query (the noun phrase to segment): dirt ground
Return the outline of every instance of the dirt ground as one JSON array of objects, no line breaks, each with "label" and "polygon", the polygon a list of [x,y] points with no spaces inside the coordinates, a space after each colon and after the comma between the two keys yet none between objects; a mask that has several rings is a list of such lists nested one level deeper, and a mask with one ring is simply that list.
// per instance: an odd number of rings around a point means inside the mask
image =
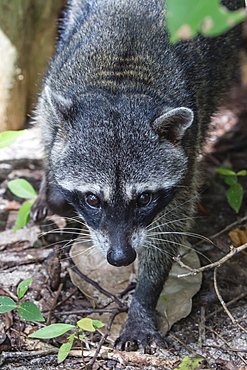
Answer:
[{"label": "dirt ground", "polygon": [[[42,174],[42,155],[35,129],[31,129],[26,140],[21,140],[1,153],[0,168],[0,295],[12,296],[16,294],[16,285],[25,278],[32,277],[33,282],[25,298],[37,304],[48,321],[53,323],[57,322],[74,323],[93,308],[90,302],[81,291],[72,284],[67,271],[69,263],[65,253],[66,247],[75,236],[64,230],[65,220],[56,217],[36,226],[31,222],[24,228],[13,234],[12,229],[15,222],[17,212],[23,200],[13,195],[7,188],[7,182],[14,178],[25,178],[38,190]],[[92,366],[92,370],[105,369],[176,369],[185,356],[204,358],[198,368],[225,369],[247,369],[247,250],[235,255],[217,269],[217,286],[225,302],[230,302],[228,308],[235,321],[234,323],[222,307],[216,294],[214,286],[213,269],[204,272],[201,290],[194,296],[192,310],[189,316],[174,324],[166,337],[168,349],[157,351],[150,356],[137,351],[132,353],[113,351],[111,342],[106,340],[97,358]],[[200,159],[204,182],[199,191],[201,195],[193,231],[204,237],[190,237],[190,242],[196,249],[202,265],[217,261],[228,253],[230,245],[239,237],[239,245],[247,242],[247,176],[238,179],[245,190],[243,202],[238,214],[228,206],[226,195],[227,186],[215,170],[219,165],[231,166],[236,172],[247,168],[247,89],[243,87],[234,87],[220,112],[213,120],[205,150]],[[78,341],[68,358],[61,365],[57,363],[57,348],[65,341],[66,336],[47,341],[27,341],[27,335],[38,328],[38,323],[18,321],[16,312],[12,312],[0,315],[0,369],[82,369],[83,365]],[[87,336],[85,347],[85,362],[91,361],[101,337],[100,333]],[[238,229],[235,233],[228,235],[233,229]]]}]

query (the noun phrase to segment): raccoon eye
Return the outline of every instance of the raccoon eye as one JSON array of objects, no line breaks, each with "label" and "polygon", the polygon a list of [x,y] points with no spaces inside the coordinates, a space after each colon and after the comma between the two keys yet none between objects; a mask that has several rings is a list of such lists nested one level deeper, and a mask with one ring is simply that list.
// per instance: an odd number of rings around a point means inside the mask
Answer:
[{"label": "raccoon eye", "polygon": [[85,198],[86,201],[89,206],[97,208],[100,206],[100,200],[96,195],[92,194],[87,194]]},{"label": "raccoon eye", "polygon": [[149,192],[145,192],[141,194],[137,199],[137,205],[140,207],[146,206],[151,200],[152,197],[150,193]]}]

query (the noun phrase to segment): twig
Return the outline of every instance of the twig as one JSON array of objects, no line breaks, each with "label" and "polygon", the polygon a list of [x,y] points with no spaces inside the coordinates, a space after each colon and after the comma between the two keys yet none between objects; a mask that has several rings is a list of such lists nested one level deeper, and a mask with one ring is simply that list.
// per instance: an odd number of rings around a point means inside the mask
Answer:
[{"label": "twig", "polygon": [[52,314],[56,306],[58,298],[61,293],[63,287],[63,283],[60,283],[60,284],[57,291],[52,303],[51,307],[48,313],[47,320],[46,324],[49,325],[50,325],[52,316]]},{"label": "twig", "polygon": [[99,284],[88,277],[81,272],[77,267],[70,256],[68,256],[69,261],[71,266],[70,267],[84,280],[96,288],[99,292],[103,294],[109,298],[113,299],[119,306],[119,307],[123,307],[124,305],[124,303],[118,299],[115,295],[109,292],[102,288]]},{"label": "twig", "polygon": [[0,288],[4,290],[11,298],[17,302],[18,301],[18,297],[12,292],[7,288],[5,287],[0,285]]},{"label": "twig", "polygon": [[182,345],[190,352],[194,355],[197,356],[198,356],[198,352],[197,354],[192,348],[187,345],[181,340],[174,335],[170,333],[169,334],[170,336]]},{"label": "twig", "polygon": [[217,284],[217,271],[218,267],[215,267],[214,274],[214,287],[218,298],[222,306],[227,314],[231,320],[233,324],[237,325],[240,329],[247,333],[247,330],[238,323],[237,322],[232,315],[226,306],[226,305],[219,291]]},{"label": "twig", "polygon": [[100,313],[98,314],[107,313],[114,313],[117,309],[118,313],[125,312],[127,312],[127,306],[123,306],[125,307],[118,308],[114,308],[108,309],[104,308],[96,309],[92,309],[78,310],[66,312],[67,311],[59,312],[54,311],[54,315],[59,316],[63,315],[76,314],[86,314],[88,315],[94,313]]},{"label": "twig", "polygon": [[230,252],[222,258],[219,260],[215,262],[196,269],[197,268],[194,269],[189,266],[186,265],[181,261],[180,256],[176,257],[174,257],[174,259],[180,266],[185,268],[191,272],[184,274],[177,275],[179,276],[177,277],[184,277],[193,275],[197,275],[198,273],[203,272],[212,268],[218,267],[222,264],[226,262],[228,260],[234,255],[244,250],[245,249],[247,249],[247,243],[244,244],[237,248],[231,245],[230,248]]},{"label": "twig", "polygon": [[[228,302],[226,304],[227,307],[231,305],[241,299],[247,296],[247,292],[241,294],[240,295]],[[206,321],[211,317],[215,315],[215,314],[220,312],[224,310],[223,307],[220,307],[213,312],[207,315],[204,319]]]},{"label": "twig", "polygon": [[[211,328],[207,326],[205,326],[206,329],[212,332],[224,342],[222,343],[224,343],[229,347],[229,351],[231,348],[229,344],[221,335]],[[246,364],[247,364],[247,361],[238,353],[236,353],[237,356]]]},{"label": "twig", "polygon": [[[245,221],[247,221],[247,216],[245,216],[239,220],[236,221],[227,226],[223,229],[217,233],[213,235],[208,237],[210,239],[214,239],[216,238],[225,232],[232,229],[234,227],[240,224]],[[201,240],[194,244],[197,245],[195,246],[199,245],[205,241],[203,240]]]},{"label": "twig", "polygon": [[55,308],[57,308],[64,304],[67,300],[68,300],[77,292],[78,288],[76,287],[67,297],[63,299],[59,302],[57,304]]},{"label": "twig", "polygon": [[51,349],[39,351],[18,352],[2,352],[0,355],[0,359],[2,359],[4,360],[8,358],[17,358],[17,359],[29,357],[33,357],[38,356],[36,357],[45,356],[53,353],[57,353],[59,349],[54,347],[54,349]]},{"label": "twig", "polygon": [[136,288],[136,282],[132,282],[126,287],[127,288],[123,290],[119,295],[122,299],[126,294],[130,292]]},{"label": "twig", "polygon": [[88,364],[89,369],[92,367],[95,362],[96,359],[100,351],[102,346],[104,343],[106,339],[110,334],[111,327],[114,320],[116,316],[120,313],[119,310],[116,310],[111,316],[108,322],[106,327],[105,334],[102,336],[100,341],[98,345],[94,355],[93,357]]},{"label": "twig", "polygon": [[80,340],[81,346],[81,356],[84,368],[86,369],[84,370],[88,370],[87,364],[85,362],[84,353],[84,349],[83,342],[80,338],[79,331],[77,335],[79,342]]},{"label": "twig", "polygon": [[203,347],[217,348],[216,349],[225,351],[240,352],[247,353],[247,349],[243,349],[231,348],[227,348],[215,345],[203,344]]}]

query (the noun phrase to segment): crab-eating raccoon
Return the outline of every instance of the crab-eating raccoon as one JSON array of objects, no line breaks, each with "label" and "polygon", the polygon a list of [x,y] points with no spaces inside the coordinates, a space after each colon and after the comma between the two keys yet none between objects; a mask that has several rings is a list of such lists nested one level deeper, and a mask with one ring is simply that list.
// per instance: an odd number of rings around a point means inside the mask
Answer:
[{"label": "crab-eating raccoon", "polygon": [[[197,159],[211,115],[215,112],[223,93],[228,89],[237,69],[240,38],[240,27],[236,27],[221,36],[206,38],[200,35],[192,39],[171,44],[164,20],[165,13],[163,0],[71,0],[55,56],[50,64],[37,107],[36,118],[41,126],[46,155],[46,175],[39,198],[32,211],[35,220],[45,217],[47,209],[62,215],[72,215],[76,212],[87,225],[94,245],[103,253],[110,264],[116,266],[129,265],[138,255],[139,269],[139,278],[130,307],[124,331],[117,341],[118,348],[126,348],[132,343],[146,347],[153,341],[162,346],[165,342],[156,329],[155,318],[156,303],[177,252],[178,246],[182,244],[189,228],[197,195]],[[223,2],[233,11],[243,3],[237,0]]]}]

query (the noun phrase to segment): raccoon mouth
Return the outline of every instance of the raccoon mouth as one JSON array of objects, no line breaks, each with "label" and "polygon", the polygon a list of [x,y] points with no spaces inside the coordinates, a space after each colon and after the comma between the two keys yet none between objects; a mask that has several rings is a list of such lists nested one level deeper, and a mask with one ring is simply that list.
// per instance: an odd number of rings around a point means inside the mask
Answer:
[{"label": "raccoon mouth", "polygon": [[108,251],[107,255],[107,259],[108,263],[114,266],[118,267],[123,266],[127,266],[133,262],[136,258],[136,252],[132,247],[128,246],[127,247],[123,249],[121,248],[112,248]]}]

